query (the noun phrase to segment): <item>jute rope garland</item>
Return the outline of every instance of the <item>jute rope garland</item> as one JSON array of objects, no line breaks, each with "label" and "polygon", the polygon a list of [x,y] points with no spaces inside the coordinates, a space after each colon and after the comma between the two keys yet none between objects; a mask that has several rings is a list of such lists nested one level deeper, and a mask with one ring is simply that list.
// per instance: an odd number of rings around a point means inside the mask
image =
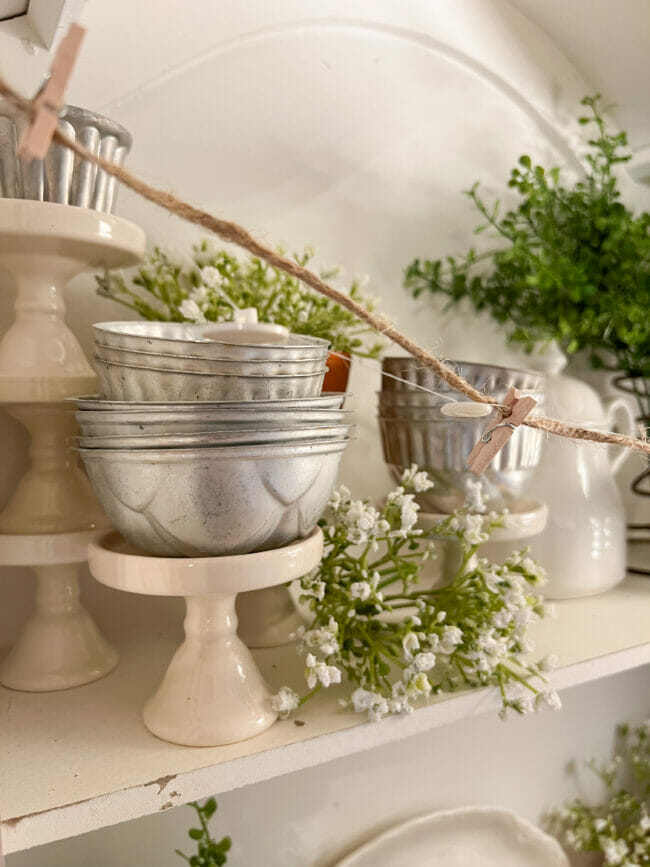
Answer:
[{"label": "jute rope garland", "polygon": [[[402,333],[389,321],[367,310],[348,296],[327,284],[313,272],[258,241],[243,227],[233,222],[220,219],[179,199],[172,194],[152,187],[126,170],[95,154],[57,129],[52,140],[76,153],[79,157],[97,165],[124,185],[146,199],[191,223],[198,225],[227,242],[235,244],[271,265],[300,280],[318,292],[344,307],[381,334],[400,346],[454,389],[476,402],[492,405],[507,417],[509,410],[492,397],[481,393],[458,374]],[[572,439],[623,446],[650,456],[650,443],[646,437],[636,438],[610,432],[602,432],[569,424],[556,419],[543,416],[530,416],[521,422],[527,426]],[[17,109],[32,119],[35,115],[34,101],[18,95],[0,76],[0,93]]]}]

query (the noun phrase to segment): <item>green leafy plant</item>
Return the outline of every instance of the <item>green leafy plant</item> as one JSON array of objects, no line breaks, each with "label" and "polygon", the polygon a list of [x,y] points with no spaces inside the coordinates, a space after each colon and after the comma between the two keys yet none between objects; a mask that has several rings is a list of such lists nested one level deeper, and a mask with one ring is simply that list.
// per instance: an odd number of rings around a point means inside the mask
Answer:
[{"label": "green leafy plant", "polygon": [[229,836],[224,837],[218,842],[212,838],[208,825],[210,820],[217,810],[217,803],[214,798],[210,798],[202,805],[197,802],[191,802],[187,805],[195,809],[201,826],[190,828],[188,835],[197,845],[197,853],[189,856],[178,850],[174,851],[192,867],[222,867],[227,861],[227,854],[231,848],[231,840]]},{"label": "green leafy plant", "polygon": [[[178,261],[159,248],[154,249],[143,266],[137,269],[129,284],[123,274],[109,272],[97,278],[99,294],[132,309],[145,319],[181,322],[230,321],[237,309],[256,307],[259,321],[274,323],[287,327],[293,332],[328,340],[335,352],[375,358],[383,348],[374,331],[341,306],[311,290],[295,278],[255,257],[241,259],[204,241],[194,248],[190,261]],[[349,295],[369,309],[373,308],[373,300],[362,292],[362,280],[355,280],[349,290]],[[314,257],[313,251],[308,249],[293,258],[301,264],[306,266]],[[321,272],[322,278],[330,280],[339,274],[338,268]]]},{"label": "green leafy plant", "polygon": [[[413,465],[402,477],[402,484],[389,494],[381,510],[362,500],[354,500],[344,486],[334,493],[321,525],[326,548],[319,569],[300,580],[302,596],[314,615],[310,625],[298,631],[298,650],[305,655],[307,692],[302,698],[286,685],[274,697],[274,708],[286,715],[324,688],[341,682],[344,674],[353,688],[346,704],[376,720],[389,713],[407,713],[432,694],[493,685],[500,691],[503,715],[508,708],[524,714],[546,703],[557,709],[560,705],[558,695],[549,689],[543,672],[548,669],[548,662],[531,663],[524,656],[533,649],[527,633],[528,624],[542,618],[545,608],[535,589],[544,579],[543,569],[523,552],[515,552],[501,565],[476,556],[481,545],[488,540],[491,530],[507,522],[507,514],[483,514],[466,508],[451,515],[426,532],[416,527],[419,512],[414,494],[432,487],[429,479]],[[455,539],[463,552],[457,573],[449,585],[438,587],[417,586],[424,564],[433,555],[435,537]],[[471,508],[484,509],[478,492]]]},{"label": "green leafy plant", "polygon": [[636,215],[622,204],[614,168],[629,159],[626,134],[608,132],[602,113],[600,95],[581,100],[590,113],[577,121],[594,129],[585,158],[587,175],[573,184],[563,184],[559,168],[545,169],[524,155],[511,173],[508,185],[518,196],[517,206],[503,213],[499,200],[489,205],[480,195],[478,182],[467,193],[484,221],[475,232],[488,232],[499,240],[496,247],[479,253],[473,248],[464,256],[435,260],[415,259],[406,270],[405,284],[417,298],[423,291],[446,295],[452,305],[467,298],[477,310],[486,310],[505,327],[510,340],[521,343],[528,352],[554,339],[568,354],[588,350],[592,364],[619,371],[636,394],[643,417],[650,414],[650,212]]},{"label": "green leafy plant", "polygon": [[578,852],[602,852],[606,867],[650,867],[650,719],[638,727],[623,725],[617,729],[617,741],[613,759],[604,766],[591,762],[589,766],[602,781],[605,791],[604,801],[596,805],[588,805],[578,798],[562,810],[552,812],[549,824],[568,847]]}]

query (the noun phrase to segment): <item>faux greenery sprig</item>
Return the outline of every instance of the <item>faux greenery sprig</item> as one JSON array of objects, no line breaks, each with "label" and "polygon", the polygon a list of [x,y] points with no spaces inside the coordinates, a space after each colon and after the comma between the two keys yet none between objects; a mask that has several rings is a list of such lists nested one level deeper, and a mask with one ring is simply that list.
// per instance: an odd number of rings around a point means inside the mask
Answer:
[{"label": "faux greenery sprig", "polygon": [[[388,495],[381,511],[363,500],[354,500],[344,486],[334,493],[322,524],[326,550],[319,569],[301,580],[302,600],[309,604],[314,617],[308,627],[299,630],[299,651],[305,654],[307,693],[301,698],[285,685],[274,698],[274,708],[286,715],[323,688],[341,682],[343,674],[354,688],[347,704],[375,720],[389,713],[409,713],[414,703],[433,694],[483,686],[496,686],[500,690],[503,715],[509,707],[523,714],[545,702],[556,708],[560,706],[558,695],[549,689],[543,674],[548,664],[527,662],[523,655],[533,649],[527,634],[528,624],[542,617],[545,609],[535,589],[543,580],[543,570],[523,552],[515,552],[500,566],[475,556],[493,529],[508,520],[506,515],[472,513],[467,509],[456,512],[425,533],[416,527],[419,512],[414,493],[431,488],[431,481],[414,466],[403,473],[402,484]],[[449,585],[432,589],[417,586],[423,565],[433,553],[433,537],[456,538],[462,549],[462,561],[455,577]]]},{"label": "faux greenery sprig", "polygon": [[179,850],[175,850],[177,854],[185,860],[192,867],[222,867],[227,861],[227,853],[231,848],[231,839],[227,836],[218,841],[214,840],[207,825],[217,809],[217,801],[213,798],[209,798],[202,806],[197,802],[191,802],[187,805],[196,810],[201,827],[193,827],[188,832],[188,836],[197,843],[197,853],[189,856]]},{"label": "faux greenery sprig", "polygon": [[415,259],[406,270],[405,284],[417,298],[424,291],[446,295],[451,305],[467,298],[477,310],[487,310],[497,321],[504,324],[510,340],[521,343],[528,352],[554,339],[568,354],[587,349],[594,366],[605,366],[631,378],[642,414],[650,417],[650,212],[636,215],[622,204],[614,167],[628,160],[626,133],[609,133],[602,115],[600,95],[581,100],[590,113],[577,121],[594,129],[585,158],[587,176],[570,185],[563,184],[559,168],[545,169],[524,155],[511,173],[508,186],[518,194],[519,205],[503,214],[498,200],[490,205],[480,196],[478,182],[467,193],[484,221],[475,232],[488,232],[498,240],[497,247],[480,252],[472,249],[464,256],[435,260]]},{"label": "faux greenery sprig", "polygon": [[[191,260],[186,262],[177,261],[158,248],[154,249],[143,266],[137,269],[131,287],[121,273],[109,273],[97,278],[99,294],[116,301],[149,320],[207,322],[232,320],[235,310],[254,307],[258,312],[258,320],[288,327],[292,332],[329,340],[335,352],[376,358],[382,347],[373,330],[359,321],[356,316],[332,301],[306,287],[296,278],[253,257],[241,259],[204,241],[193,249]],[[348,294],[371,311],[374,301],[362,292],[362,280],[354,280]],[[313,251],[308,249],[293,258],[302,265],[307,265],[314,257]],[[339,269],[321,272],[323,279],[331,280],[339,274]]]},{"label": "faux greenery sprig", "polygon": [[595,806],[588,805],[577,798],[564,809],[552,814],[550,823],[555,831],[571,849],[580,852],[598,852],[603,854],[605,867],[650,867],[650,718],[638,727],[620,726],[617,730],[617,743],[613,760],[605,765],[598,765],[592,762],[590,766],[603,782],[606,794],[603,802]]}]

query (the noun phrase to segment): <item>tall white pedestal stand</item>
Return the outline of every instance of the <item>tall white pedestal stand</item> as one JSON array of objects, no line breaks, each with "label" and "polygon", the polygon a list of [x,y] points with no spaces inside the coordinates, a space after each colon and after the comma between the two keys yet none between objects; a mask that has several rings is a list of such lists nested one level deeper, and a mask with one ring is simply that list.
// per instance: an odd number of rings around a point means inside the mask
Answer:
[{"label": "tall white pedestal stand", "polygon": [[145,236],[141,229],[127,221],[87,209],[33,201],[0,199],[0,267],[9,273],[16,287],[15,320],[0,342],[0,403],[27,428],[31,436],[31,464],[0,517],[0,566],[32,566],[37,576],[35,608],[0,670],[0,682],[13,689],[40,691],[69,688],[94,680],[114,668],[117,658],[79,602],[78,565],[86,560],[86,546],[97,531],[109,525],[94,497],[87,479],[69,448],[71,435],[75,433],[74,418],[64,398],[96,390],[96,377],[77,341],[64,320],[63,286],[74,276],[90,268],[113,267],[137,263],[145,251]]},{"label": "tall white pedestal stand", "polygon": [[214,746],[237,742],[257,735],[272,725],[277,716],[271,705],[270,694],[249,650],[238,636],[235,602],[238,593],[276,586],[304,575],[317,566],[322,556],[323,542],[321,530],[317,527],[307,538],[275,550],[234,556],[191,558],[172,558],[148,556],[131,547],[115,532],[89,545],[89,564],[92,574],[98,581],[116,589],[148,595],[184,596],[186,601],[185,640],[174,656],[157,691],[145,706],[143,716],[146,727],[160,739],[188,746]]}]

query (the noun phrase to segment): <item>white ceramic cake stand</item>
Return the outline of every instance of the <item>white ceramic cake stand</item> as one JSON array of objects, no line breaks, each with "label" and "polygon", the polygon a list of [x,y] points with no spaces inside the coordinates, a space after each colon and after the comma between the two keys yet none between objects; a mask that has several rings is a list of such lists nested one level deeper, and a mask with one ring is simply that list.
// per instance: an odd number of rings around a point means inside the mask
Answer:
[{"label": "white ceramic cake stand", "polygon": [[247,647],[237,635],[236,596],[241,591],[251,591],[282,584],[302,576],[317,566],[322,556],[323,541],[320,529],[316,528],[307,538],[275,550],[234,556],[193,558],[167,558],[141,555],[114,532],[90,544],[88,558],[91,572],[98,581],[116,589],[148,595],[184,596],[186,600],[185,640],[174,656],[155,695],[144,705],[143,720],[148,729],[163,740],[189,746],[215,746],[241,741],[261,733],[275,721],[277,715],[271,706],[269,691]]},{"label": "white ceramic cake stand", "polygon": [[32,565],[38,577],[35,610],[2,668],[0,681],[11,688],[32,691],[61,689],[92,681],[115,666],[118,656],[101,637],[89,614],[79,604],[78,565],[86,559],[87,544],[96,529],[108,527],[108,521],[94,499],[88,481],[68,448],[70,436],[75,432],[74,418],[64,398],[96,390],[96,377],[64,318],[63,287],[73,277],[86,269],[134,265],[145,252],[145,235],[139,227],[122,219],[83,208],[37,201],[0,199],[0,268],[9,273],[16,288],[15,321],[0,342],[0,403],[27,428],[31,436],[31,465],[0,517],[0,565]]},{"label": "white ceramic cake stand", "polygon": [[36,573],[36,590],[34,610],[0,669],[0,682],[9,688],[27,691],[45,691],[65,689],[92,681],[111,671],[117,663],[117,654],[103,638],[89,614],[80,603],[77,571],[80,563],[86,561],[88,543],[106,531],[87,531],[75,533],[62,533],[46,535],[0,535],[0,566],[30,566]]},{"label": "white ceramic cake stand", "polygon": [[[475,557],[480,556],[497,563],[503,562],[513,551],[526,546],[529,540],[543,531],[546,525],[548,514],[547,504],[534,500],[523,500],[510,506],[510,512],[505,526],[494,529],[488,542],[483,544]],[[430,579],[434,571],[436,583],[446,583],[454,577],[461,562],[462,554],[460,544],[457,540],[446,537],[440,537],[434,541],[439,557],[431,561],[425,577]],[[430,529],[450,515],[420,512],[418,526],[424,529]],[[474,561],[470,561],[467,565],[468,570],[472,568]]]}]

